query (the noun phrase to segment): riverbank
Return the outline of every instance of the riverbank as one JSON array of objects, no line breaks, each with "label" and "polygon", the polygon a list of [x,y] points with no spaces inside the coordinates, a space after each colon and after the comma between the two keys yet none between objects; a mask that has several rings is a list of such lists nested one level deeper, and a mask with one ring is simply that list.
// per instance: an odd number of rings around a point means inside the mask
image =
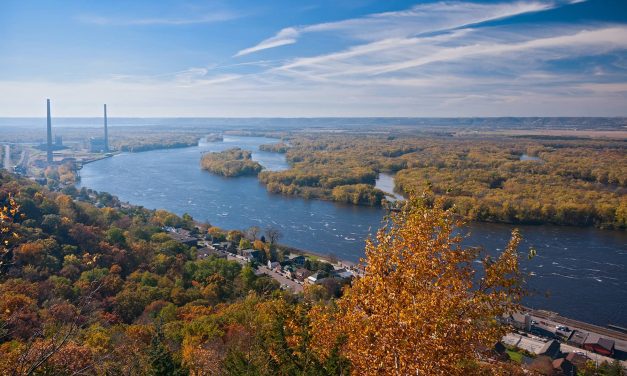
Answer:
[{"label": "riverbank", "polygon": [[[281,243],[322,256],[333,254],[339,259],[356,263],[364,254],[365,239],[380,227],[385,213],[383,209],[271,194],[253,177],[224,178],[201,170],[197,162],[202,152],[219,151],[234,147],[257,151],[258,145],[274,142],[275,139],[225,136],[224,142],[205,144],[196,147],[154,151],[143,153],[126,153],[85,166],[81,172],[82,181],[77,186],[111,193],[122,200],[151,209],[164,209],[182,216],[185,212],[197,219],[217,227],[242,230],[255,226],[262,228],[273,226],[283,234]],[[601,230],[589,227],[549,226],[532,226],[485,223],[469,223],[464,232],[464,246],[480,246],[493,256],[507,244],[514,228],[519,228],[523,236],[521,252],[526,252],[532,246],[539,254],[532,260],[524,260],[521,266],[525,272],[534,274],[529,283],[534,295],[526,298],[525,305],[560,312],[565,316],[603,326],[610,323],[627,326],[621,302],[627,300],[627,256],[624,252],[627,236],[624,231]],[[274,153],[258,152],[252,156],[263,165],[283,169],[288,165]],[[594,307],[604,307],[602,312]]]}]

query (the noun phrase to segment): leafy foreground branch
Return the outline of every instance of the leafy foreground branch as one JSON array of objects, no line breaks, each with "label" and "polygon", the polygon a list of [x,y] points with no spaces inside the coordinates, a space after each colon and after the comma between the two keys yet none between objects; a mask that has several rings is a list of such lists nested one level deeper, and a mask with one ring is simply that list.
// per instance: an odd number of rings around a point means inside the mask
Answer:
[{"label": "leafy foreground branch", "polygon": [[495,318],[516,310],[523,293],[523,276],[519,269],[517,247],[521,239],[516,230],[507,248],[497,259],[483,258],[483,271],[477,271],[473,264],[479,255],[477,249],[465,249],[460,246],[461,237],[454,233],[459,224],[451,210],[445,210],[440,199],[431,205],[423,198],[414,198],[398,213],[392,214],[387,223],[366,246],[365,275],[355,281],[335,305],[321,304],[314,308],[313,335],[317,350],[322,357],[329,356],[334,343],[345,337],[342,352],[351,362],[353,373],[361,375],[446,375],[473,374],[481,369],[490,373],[509,367],[492,361],[490,351],[507,330]]}]

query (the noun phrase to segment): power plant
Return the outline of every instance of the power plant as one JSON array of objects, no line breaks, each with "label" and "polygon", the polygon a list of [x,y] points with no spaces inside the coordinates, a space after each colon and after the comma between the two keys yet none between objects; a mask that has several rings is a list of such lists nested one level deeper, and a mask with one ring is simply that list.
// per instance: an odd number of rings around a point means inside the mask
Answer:
[{"label": "power plant", "polygon": [[107,154],[109,151],[108,134],[107,115],[107,106],[108,105],[104,104],[104,150]]},{"label": "power plant", "polygon": [[89,148],[92,153],[100,153],[102,152],[107,153],[111,150],[109,149],[108,134],[108,125],[107,110],[107,106],[108,105],[104,104],[104,138],[94,137],[90,138],[89,143]]},{"label": "power plant", "polygon": [[[58,150],[67,149],[63,144],[62,136],[58,135],[53,139],[50,99],[47,99],[47,135],[46,144],[45,142],[36,147],[46,152],[46,161],[48,165],[53,164],[53,151]],[[108,126],[107,105],[103,104],[104,114],[104,137],[91,137],[89,140],[89,151],[93,153],[109,153],[110,151],[108,133]]]},{"label": "power plant", "polygon": [[53,162],[53,156],[52,149],[53,151],[52,140],[52,133],[51,116],[50,103],[50,99],[47,99],[47,142],[46,146],[47,156],[47,163],[50,164]]}]

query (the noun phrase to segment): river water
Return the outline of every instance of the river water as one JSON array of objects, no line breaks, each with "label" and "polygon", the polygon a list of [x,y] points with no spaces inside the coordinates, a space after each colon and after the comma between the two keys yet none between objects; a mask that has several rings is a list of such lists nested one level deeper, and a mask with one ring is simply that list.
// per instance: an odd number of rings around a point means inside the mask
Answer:
[{"label": "river water", "polygon": [[[258,137],[225,137],[223,142],[200,143],[197,147],[122,154],[85,165],[81,172],[81,186],[111,193],[126,201],[152,209],[162,208],[178,214],[188,213],[196,219],[227,229],[243,229],[253,226],[264,228],[270,225],[279,228],[283,235],[280,243],[324,254],[332,253],[342,259],[356,261],[363,256],[364,239],[380,226],[384,211],[378,208],[363,207],[289,197],[268,193],[255,177],[224,178],[201,170],[199,161],[203,152],[224,150],[236,146],[253,152],[253,158],[271,171],[289,168],[282,154],[258,151],[259,144],[277,142],[273,139]],[[532,260],[523,260],[523,269],[532,274],[528,286],[535,293],[524,301],[526,305],[558,312],[562,315],[600,325],[613,324],[627,326],[627,236],[625,232],[583,228],[548,226],[519,226],[524,238],[521,251],[525,252],[533,246],[539,254]],[[472,223],[465,229],[469,234],[465,244],[483,246],[487,252],[496,253],[505,247],[514,226],[502,224]],[[391,183],[387,177],[381,184],[389,187]]]}]

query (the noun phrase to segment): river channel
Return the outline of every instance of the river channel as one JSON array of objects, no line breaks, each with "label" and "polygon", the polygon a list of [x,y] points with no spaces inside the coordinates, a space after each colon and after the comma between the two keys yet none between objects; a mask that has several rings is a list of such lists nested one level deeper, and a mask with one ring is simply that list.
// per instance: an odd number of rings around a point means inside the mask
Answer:
[{"label": "river channel", "polygon": [[[253,177],[224,178],[201,170],[199,164],[202,153],[237,147],[253,151],[253,158],[271,171],[289,168],[282,154],[259,151],[259,145],[278,141],[270,138],[229,136],[218,142],[202,143],[195,147],[122,154],[85,165],[81,171],[81,186],[110,193],[125,201],[152,209],[165,209],[178,214],[188,213],[196,219],[227,229],[245,229],[251,226],[276,226],[282,233],[281,243],[324,254],[331,253],[342,259],[356,261],[363,256],[364,239],[378,228],[385,213],[381,208],[362,207],[315,200],[308,200],[271,194]],[[526,252],[529,247],[535,247],[538,255],[532,260],[523,259],[523,268],[530,273],[529,288],[536,292],[524,300],[527,306],[555,311],[572,318],[601,325],[616,324],[627,328],[627,234],[623,232],[584,228],[549,226],[519,226],[524,238],[521,251]],[[514,226],[502,224],[472,223],[464,230],[470,234],[464,243],[471,245],[481,245],[489,252],[497,252],[505,247]],[[390,178],[386,177],[379,185],[390,186]]]}]

